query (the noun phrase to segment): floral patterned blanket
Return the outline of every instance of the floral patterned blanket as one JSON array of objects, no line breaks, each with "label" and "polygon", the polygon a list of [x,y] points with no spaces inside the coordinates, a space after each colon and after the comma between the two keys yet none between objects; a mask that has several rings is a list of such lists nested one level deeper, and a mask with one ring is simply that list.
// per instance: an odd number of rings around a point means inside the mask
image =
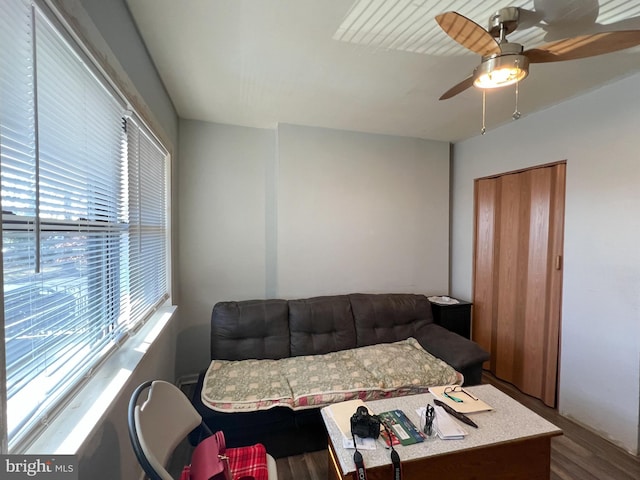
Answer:
[{"label": "floral patterned blanket", "polygon": [[205,375],[202,392],[202,402],[213,410],[224,412],[242,412],[264,410],[277,406],[285,406],[293,409],[318,408],[329,404],[358,398],[367,401],[426,392],[431,385],[462,384],[463,376],[447,364],[424,350],[416,339],[411,338],[394,343],[374,345],[320,355],[301,356],[275,360],[256,360],[250,359],[238,361],[213,360]]}]

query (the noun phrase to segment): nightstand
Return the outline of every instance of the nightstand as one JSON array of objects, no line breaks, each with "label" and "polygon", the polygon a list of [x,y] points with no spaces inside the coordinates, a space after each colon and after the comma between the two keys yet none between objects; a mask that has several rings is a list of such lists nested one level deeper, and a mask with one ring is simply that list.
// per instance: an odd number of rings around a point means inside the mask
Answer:
[{"label": "nightstand", "polygon": [[472,303],[464,301],[460,301],[456,304],[442,304],[431,302],[434,322],[451,331],[469,339],[471,335],[471,309]]}]

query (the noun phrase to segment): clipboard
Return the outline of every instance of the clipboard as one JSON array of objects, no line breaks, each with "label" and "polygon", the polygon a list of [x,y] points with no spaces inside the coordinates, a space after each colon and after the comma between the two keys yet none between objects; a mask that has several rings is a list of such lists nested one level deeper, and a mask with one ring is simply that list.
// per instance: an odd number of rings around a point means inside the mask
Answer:
[{"label": "clipboard", "polygon": [[448,388],[462,388],[458,385],[447,385],[443,386],[429,387],[430,393],[445,403],[458,412],[465,414],[492,410],[494,408],[470,392],[469,393],[478,400],[475,400],[465,392],[463,387],[461,391],[451,393],[451,395],[463,401],[460,402],[454,401],[444,395],[444,390]]}]

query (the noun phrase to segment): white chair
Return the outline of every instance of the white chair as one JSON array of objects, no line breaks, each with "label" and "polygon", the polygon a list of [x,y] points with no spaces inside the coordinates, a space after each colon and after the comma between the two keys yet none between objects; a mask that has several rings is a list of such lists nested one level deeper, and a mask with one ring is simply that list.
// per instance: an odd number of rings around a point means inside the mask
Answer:
[{"label": "white chair", "polygon": [[[145,382],[137,387],[130,399],[128,411],[128,425],[130,439],[137,459],[148,477],[152,480],[174,480],[165,468],[170,456],[178,445],[192,430],[201,425],[207,433],[211,433],[208,429],[186,395],[178,388],[170,383],[159,380]],[[269,480],[277,480],[277,469],[275,461],[271,456],[267,454],[268,474]],[[148,389],[147,398],[138,406],[139,400],[143,392]]]}]

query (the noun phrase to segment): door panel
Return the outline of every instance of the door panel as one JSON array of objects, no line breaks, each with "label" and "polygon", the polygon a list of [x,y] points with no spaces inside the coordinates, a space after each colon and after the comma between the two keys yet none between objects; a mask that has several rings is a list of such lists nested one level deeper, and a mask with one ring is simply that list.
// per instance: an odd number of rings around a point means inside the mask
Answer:
[{"label": "door panel", "polygon": [[[475,196],[476,210],[476,250],[474,270],[475,270],[473,316],[481,318],[490,319],[494,317],[494,303],[493,299],[494,291],[493,273],[494,265],[496,192],[497,186],[496,182],[482,182],[476,184]],[[485,321],[479,322],[474,321],[473,330],[473,339],[492,353],[496,349],[492,346],[493,336],[493,323]],[[491,359],[485,363],[484,367],[493,371],[493,363]]]},{"label": "door panel", "polygon": [[524,392],[542,399],[547,404],[555,407],[561,287],[561,270],[556,269],[558,256],[562,255],[562,237],[564,214],[564,178],[565,165],[562,163],[475,181],[476,218],[474,268],[474,340],[491,352],[491,359],[486,367],[498,377],[516,385]]}]

